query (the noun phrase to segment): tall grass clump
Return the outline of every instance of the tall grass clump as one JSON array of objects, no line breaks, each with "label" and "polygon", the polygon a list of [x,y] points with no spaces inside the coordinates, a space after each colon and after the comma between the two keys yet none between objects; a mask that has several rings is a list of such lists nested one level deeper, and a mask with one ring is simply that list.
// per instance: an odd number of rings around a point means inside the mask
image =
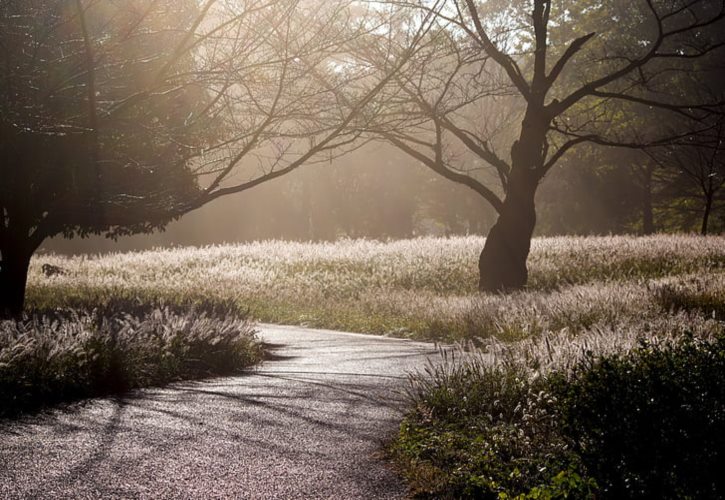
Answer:
[{"label": "tall grass clump", "polygon": [[183,311],[164,306],[152,306],[118,301],[92,310],[72,309],[33,312],[21,320],[0,321],[0,418],[54,403],[110,394],[141,387],[166,384],[173,381],[236,373],[258,361],[262,355],[251,323],[235,314],[211,315],[197,307]]},{"label": "tall grass clump", "polygon": [[410,394],[411,406],[391,450],[416,496],[435,498],[531,499],[536,498],[723,498],[725,489],[721,466],[725,459],[725,326],[713,320],[695,333],[642,334],[632,345],[615,347],[615,336],[599,351],[602,342],[581,345],[563,357],[550,342],[531,342],[522,347],[497,345],[486,351],[478,350],[458,351],[454,359],[449,353],[442,361],[411,377]]}]

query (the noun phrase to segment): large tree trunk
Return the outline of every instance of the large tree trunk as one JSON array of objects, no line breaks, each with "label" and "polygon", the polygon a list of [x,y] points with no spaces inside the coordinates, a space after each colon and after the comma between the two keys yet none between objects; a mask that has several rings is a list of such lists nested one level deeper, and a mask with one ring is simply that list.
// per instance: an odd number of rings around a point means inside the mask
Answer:
[{"label": "large tree trunk", "polygon": [[505,292],[519,290],[526,286],[528,278],[527,261],[536,220],[535,196],[539,181],[544,172],[543,165],[546,155],[546,134],[551,120],[540,103],[536,105],[530,105],[522,123],[521,135],[511,148],[511,167],[506,188],[506,196],[500,210],[498,219],[487,236],[485,245],[479,259],[479,290],[489,292]]},{"label": "large tree trunk", "polygon": [[0,319],[17,318],[22,315],[24,306],[29,264],[33,254],[43,240],[37,227],[32,233],[22,224],[16,227],[6,225],[3,229],[0,244]]},{"label": "large tree trunk", "polygon": [[33,252],[25,250],[21,247],[10,247],[6,246],[2,251],[2,261],[0,265],[0,319],[16,318],[22,315],[24,304],[28,270],[31,257]]},{"label": "large tree trunk", "polygon": [[527,260],[536,219],[534,198],[538,181],[534,173],[530,171],[513,172],[508,187],[508,192],[498,219],[487,236],[484,248],[479,258],[479,270],[480,276],[479,287],[480,291],[503,292],[521,289],[526,285],[528,279]]}]

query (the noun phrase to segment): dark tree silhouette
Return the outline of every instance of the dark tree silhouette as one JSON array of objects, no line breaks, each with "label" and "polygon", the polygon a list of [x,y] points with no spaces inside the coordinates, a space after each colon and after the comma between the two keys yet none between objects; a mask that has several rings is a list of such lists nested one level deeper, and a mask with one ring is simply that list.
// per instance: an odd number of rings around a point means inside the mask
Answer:
[{"label": "dark tree silhouette", "polygon": [[[633,2],[593,2],[540,0],[512,2],[478,2],[474,0],[451,0],[443,9],[426,1],[389,1],[390,9],[434,13],[438,22],[409,72],[396,79],[400,87],[388,96],[389,107],[379,112],[374,132],[446,178],[472,188],[498,212],[498,219],[489,234],[479,260],[481,291],[518,290],[527,284],[526,264],[536,220],[535,197],[538,186],[553,166],[575,146],[585,143],[634,148],[650,147],[684,137],[686,132],[658,135],[659,127],[646,127],[634,131],[625,125],[629,122],[657,123],[674,120],[694,131],[708,130],[707,117],[722,110],[722,96],[713,100],[684,92],[670,84],[674,74],[678,79],[697,78],[694,62],[705,60],[722,65],[725,2],[708,0],[644,0]],[[367,48],[359,53],[367,64],[374,64],[381,50]]]},{"label": "dark tree silhouette", "polygon": [[[168,209],[198,192],[197,182],[185,160],[189,148],[200,146],[206,137],[200,125],[184,126],[184,119],[204,105],[204,97],[183,78],[175,85],[157,86],[159,93],[144,99],[144,105],[115,110],[113,106],[123,107],[123,100],[146,91],[142,75],[148,71],[160,71],[160,62],[182,38],[170,30],[177,25],[182,33],[199,13],[191,2],[156,2],[156,9],[142,9],[142,2],[133,2],[121,9],[110,2],[3,1],[0,16],[0,62],[3,72],[0,94],[0,179],[0,313],[4,316],[22,311],[29,260],[44,239],[56,234],[81,235],[104,232],[110,235],[146,231],[162,226],[174,215]],[[189,57],[178,58],[178,67],[189,66]],[[145,220],[150,210],[158,214],[154,221]]]},{"label": "dark tree silhouette", "polygon": [[[0,173],[0,316],[16,316],[22,313],[30,258],[44,240],[60,233],[68,237],[101,234],[112,237],[162,228],[171,220],[220,197],[244,191],[355,143],[359,135],[349,126],[407,62],[406,56],[391,62],[383,78],[369,70],[345,66],[348,45],[380,28],[372,15],[365,24],[355,20],[346,1],[197,0],[127,0],[10,0],[0,3]],[[356,91],[354,98],[340,104],[334,90],[343,87]]]}]

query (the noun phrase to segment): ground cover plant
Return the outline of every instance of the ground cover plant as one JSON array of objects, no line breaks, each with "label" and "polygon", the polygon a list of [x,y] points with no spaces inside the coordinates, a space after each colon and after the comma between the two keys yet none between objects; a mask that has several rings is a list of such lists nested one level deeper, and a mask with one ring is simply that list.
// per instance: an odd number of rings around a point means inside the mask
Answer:
[{"label": "ground cover plant", "polygon": [[459,359],[448,359],[412,377],[410,395],[412,406],[392,447],[393,455],[417,496],[437,498],[613,498],[722,498],[725,488],[721,465],[725,459],[725,390],[721,382],[725,377],[725,326],[713,323],[707,328],[684,334],[673,329],[664,336],[653,334],[639,339],[629,351],[610,336],[610,350],[621,351],[600,356],[590,345],[573,356],[551,357],[552,347],[547,341],[521,348],[513,344],[494,351],[459,352]]},{"label": "ground cover plant", "polygon": [[237,373],[260,360],[261,350],[252,326],[231,304],[217,303],[212,304],[176,305],[111,298],[93,308],[36,309],[21,319],[0,321],[0,419],[55,403],[122,392],[134,388],[159,385],[174,381]]},{"label": "ground cover plant", "polygon": [[[542,238],[534,240],[530,260],[530,285],[527,290],[507,296],[477,293],[475,274],[478,250],[483,243],[480,237],[428,238],[383,242],[364,240],[345,240],[333,243],[260,242],[251,244],[153,250],[145,252],[69,258],[53,255],[40,255],[32,262],[27,300],[32,307],[80,306],[102,303],[113,297],[141,298],[169,303],[190,303],[198,299],[232,301],[259,320],[430,339],[471,339],[494,336],[508,341],[566,328],[573,334],[594,328],[629,327],[648,321],[656,321],[674,311],[701,306],[711,312],[708,302],[719,298],[702,296],[694,304],[676,300],[681,287],[711,289],[710,282],[722,283],[725,266],[725,237],[661,236],[642,238],[618,236]],[[65,271],[47,277],[42,271],[43,264],[57,266]]]}]

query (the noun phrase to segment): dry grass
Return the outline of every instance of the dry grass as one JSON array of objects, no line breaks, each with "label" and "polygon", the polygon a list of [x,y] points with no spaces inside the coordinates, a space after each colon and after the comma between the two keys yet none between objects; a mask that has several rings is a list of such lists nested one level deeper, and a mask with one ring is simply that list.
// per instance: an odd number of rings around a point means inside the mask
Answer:
[{"label": "dry grass", "polygon": [[260,360],[262,352],[251,323],[238,314],[235,308],[216,303],[212,308],[199,303],[182,311],[159,304],[114,299],[106,304],[89,310],[79,309],[38,310],[30,312],[23,320],[0,320],[0,418],[60,402],[120,392],[135,388],[160,385],[173,381],[237,373]]},{"label": "dry grass", "polygon": [[[271,242],[199,248],[164,249],[147,252],[71,258],[49,255],[35,258],[30,272],[29,303],[41,307],[72,304],[94,304],[116,297],[162,298],[170,303],[200,300],[234,300],[259,320],[426,338],[463,339],[495,337],[510,340],[567,329],[572,333],[599,328],[613,328],[656,318],[667,312],[655,290],[666,284],[677,289],[679,281],[703,280],[722,288],[722,274],[725,269],[725,237],[657,236],[645,238],[625,237],[554,238],[535,239],[530,258],[530,290],[509,296],[477,294],[477,256],[485,241],[479,237],[427,238],[389,242],[354,240],[318,244]],[[48,279],[40,272],[43,264],[58,265],[68,272]]]}]

